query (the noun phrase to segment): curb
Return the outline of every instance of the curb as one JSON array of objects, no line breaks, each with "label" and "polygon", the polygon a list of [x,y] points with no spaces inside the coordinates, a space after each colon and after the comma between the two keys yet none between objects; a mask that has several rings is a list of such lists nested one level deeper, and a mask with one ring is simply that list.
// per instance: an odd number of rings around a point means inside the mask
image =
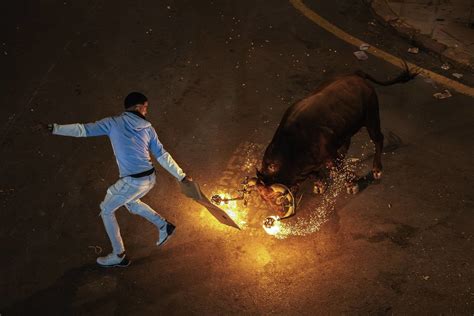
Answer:
[{"label": "curb", "polygon": [[461,50],[455,47],[449,47],[426,35],[421,34],[416,28],[402,21],[396,13],[391,9],[386,0],[366,0],[368,3],[373,14],[379,22],[386,26],[390,27],[399,33],[403,37],[408,39],[416,46],[423,50],[435,53],[437,55],[442,59],[445,59],[462,69],[470,71],[474,71],[474,57],[467,54]]}]

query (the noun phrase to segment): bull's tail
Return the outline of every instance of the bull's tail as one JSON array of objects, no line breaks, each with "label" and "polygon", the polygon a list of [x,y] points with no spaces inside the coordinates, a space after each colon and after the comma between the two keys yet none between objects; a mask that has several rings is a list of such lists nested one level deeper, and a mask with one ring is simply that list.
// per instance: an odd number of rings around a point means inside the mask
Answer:
[{"label": "bull's tail", "polygon": [[403,60],[405,68],[403,72],[396,77],[390,80],[385,81],[381,81],[374,78],[368,74],[360,70],[359,70],[354,73],[364,79],[368,80],[380,85],[387,86],[388,86],[399,83],[405,83],[415,78],[418,74],[418,72],[411,72],[408,65],[405,60],[404,62]]}]

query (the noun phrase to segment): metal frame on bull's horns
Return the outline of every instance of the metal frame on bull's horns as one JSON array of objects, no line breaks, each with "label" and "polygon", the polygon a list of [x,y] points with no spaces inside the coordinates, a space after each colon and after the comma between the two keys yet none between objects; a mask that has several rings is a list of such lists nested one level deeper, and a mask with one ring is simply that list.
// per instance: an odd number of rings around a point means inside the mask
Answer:
[{"label": "metal frame on bull's horns", "polygon": [[[282,184],[276,183],[269,186],[273,192],[281,193],[280,200],[281,201],[277,201],[277,204],[282,205],[286,211],[284,215],[277,218],[280,220],[288,218],[295,214],[296,205],[296,201],[293,194],[289,188]],[[250,178],[246,176],[242,183],[243,187],[239,192],[240,193],[238,197],[227,198],[223,198],[218,195],[214,195],[211,199],[212,202],[216,204],[227,203],[230,201],[241,200],[246,204],[246,198],[249,193],[256,187],[259,180],[255,177]],[[286,199],[286,206],[284,204]]]},{"label": "metal frame on bull's horns", "polygon": [[[281,194],[280,198],[284,198],[288,204],[282,206],[287,208],[286,213],[282,217],[278,216],[268,216],[265,220],[263,224],[265,228],[270,228],[275,225],[275,221],[280,221],[286,219],[295,215],[296,209],[296,201],[294,196],[290,189],[286,185],[276,183],[270,186],[273,192],[277,192]],[[247,179],[244,182],[245,188],[248,189],[257,186],[258,178],[253,178]],[[283,204],[283,201],[277,201],[277,204]]]},{"label": "metal frame on bull's horns", "polygon": [[[276,184],[271,185],[270,188],[275,192],[281,193],[282,195],[281,197],[286,199],[289,204],[287,207],[288,208],[285,214],[281,217],[280,218],[279,216],[280,220],[288,218],[294,215],[295,214],[296,204],[294,196],[290,189],[284,185],[276,183]],[[279,204],[281,203],[276,203]]]}]

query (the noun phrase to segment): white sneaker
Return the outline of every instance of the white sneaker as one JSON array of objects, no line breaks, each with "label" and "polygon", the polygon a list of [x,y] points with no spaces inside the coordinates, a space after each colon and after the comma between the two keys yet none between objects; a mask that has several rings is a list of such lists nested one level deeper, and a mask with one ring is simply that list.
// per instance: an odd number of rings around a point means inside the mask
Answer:
[{"label": "white sneaker", "polygon": [[157,246],[161,246],[163,245],[169,240],[173,233],[176,227],[173,224],[166,221],[165,225],[162,226],[159,230],[159,238],[157,242],[156,243]]},{"label": "white sneaker", "polygon": [[126,267],[130,264],[130,260],[124,255],[120,256],[116,254],[112,253],[108,255],[103,257],[99,257],[97,258],[97,262],[100,266],[107,267]]}]

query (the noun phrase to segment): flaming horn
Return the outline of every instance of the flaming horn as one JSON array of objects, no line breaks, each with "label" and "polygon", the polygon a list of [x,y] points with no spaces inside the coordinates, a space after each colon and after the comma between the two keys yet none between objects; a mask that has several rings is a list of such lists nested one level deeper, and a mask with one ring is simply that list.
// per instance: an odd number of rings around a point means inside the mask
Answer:
[{"label": "flaming horn", "polygon": [[[276,196],[274,203],[282,208],[284,215],[280,216],[277,215],[269,216],[263,221],[263,228],[270,234],[275,234],[274,229],[279,221],[289,218],[295,214],[296,204],[294,196],[289,188],[282,184],[274,184],[269,187]],[[242,189],[238,190],[239,194],[237,197],[223,198],[218,195],[211,196],[211,201],[217,205],[226,204],[231,201],[242,200],[245,207],[248,203],[248,197],[252,192],[256,190],[257,184],[259,180],[255,177],[252,178],[246,177],[242,183]]]}]

